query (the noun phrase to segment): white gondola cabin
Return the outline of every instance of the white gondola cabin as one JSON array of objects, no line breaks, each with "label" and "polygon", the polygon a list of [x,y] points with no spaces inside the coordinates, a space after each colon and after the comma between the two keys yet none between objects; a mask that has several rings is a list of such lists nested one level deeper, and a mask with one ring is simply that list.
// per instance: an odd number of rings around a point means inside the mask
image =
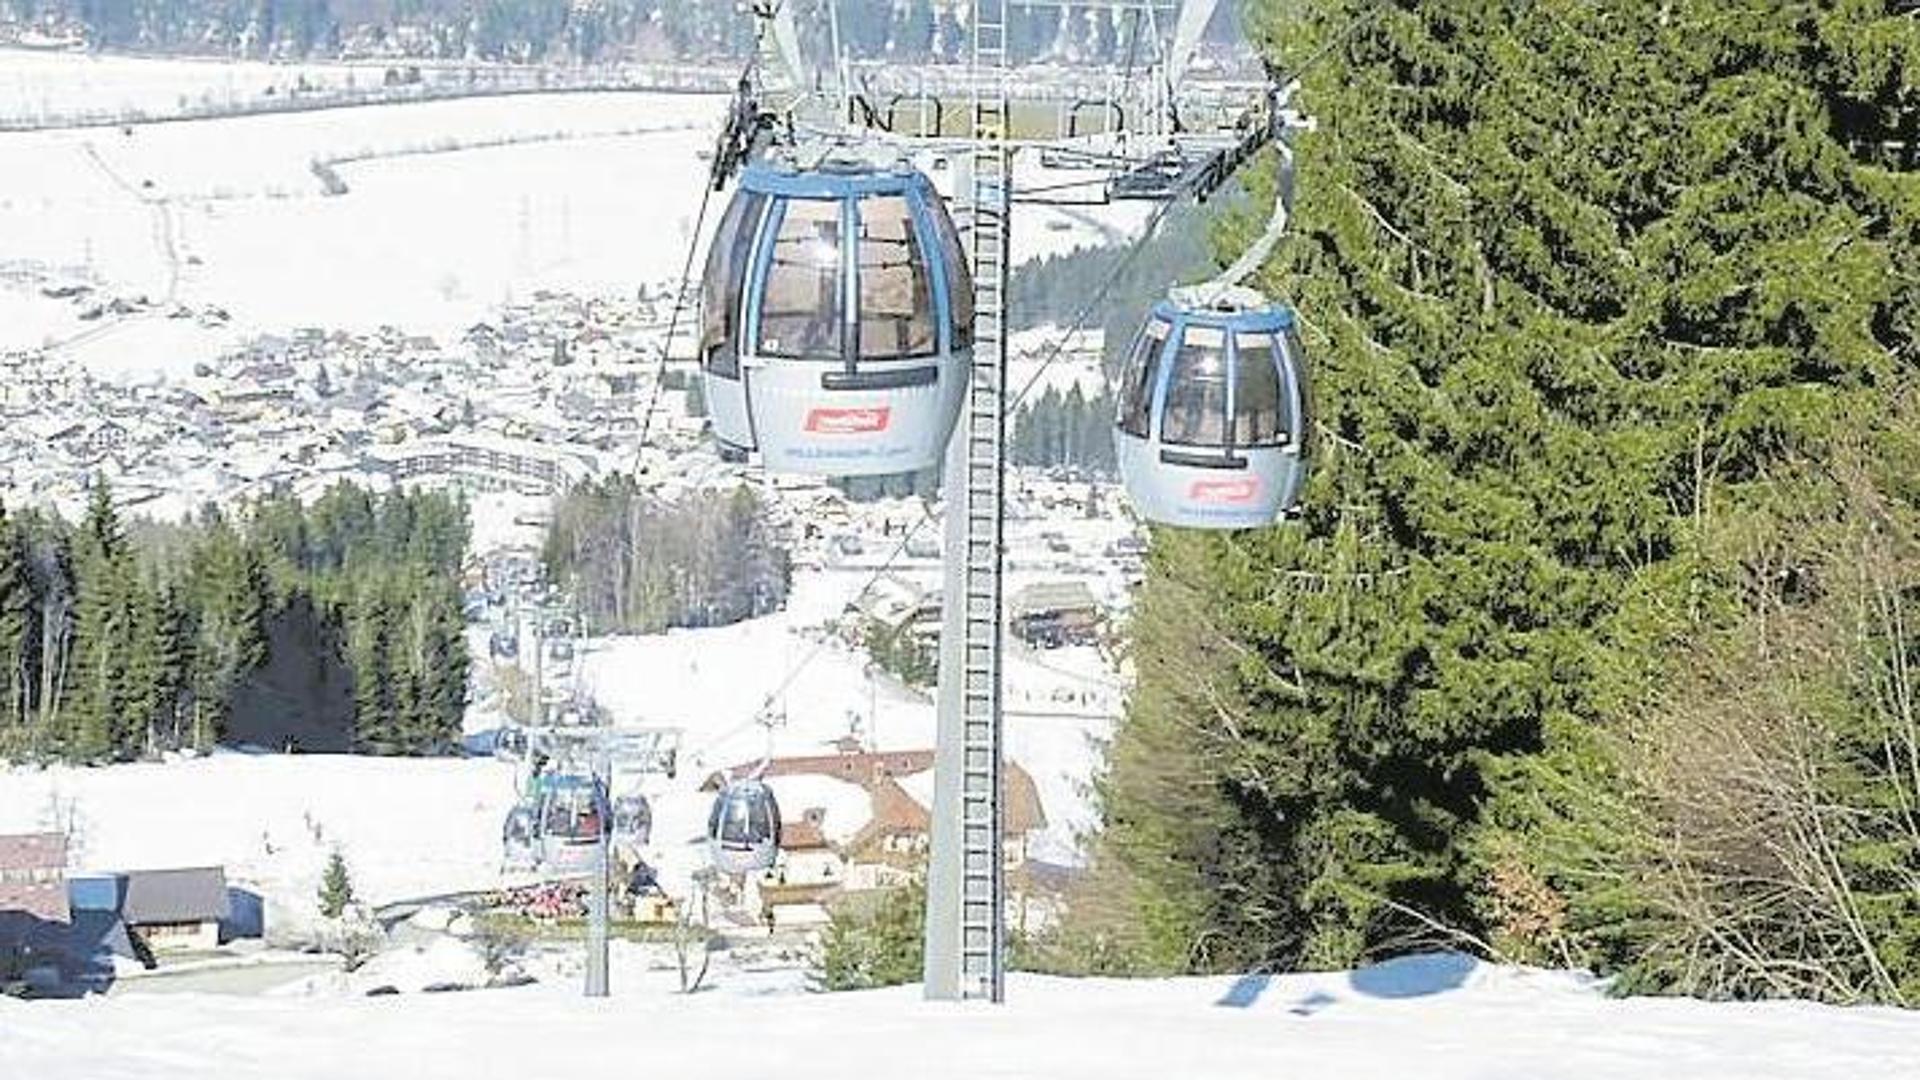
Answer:
[{"label": "white gondola cabin", "polygon": [[1208,290],[1203,301],[1196,292],[1179,291],[1153,308],[1123,367],[1115,434],[1118,463],[1127,492],[1141,517],[1160,523],[1206,529],[1243,529],[1267,526],[1296,509],[1305,475],[1310,428],[1308,387],[1293,312],[1246,288]]},{"label": "white gondola cabin", "polygon": [[768,470],[819,475],[879,475],[919,470],[939,463],[958,416],[971,364],[973,290],[965,254],[942,199],[924,174],[910,168],[836,162],[805,171],[762,162],[746,168],[711,243],[704,276],[699,353],[708,413],[723,450],[757,452]]},{"label": "white gondola cabin", "polygon": [[707,835],[712,863],[720,872],[738,876],[772,867],[777,855],[781,826],[780,810],[772,790],[761,781],[751,779],[728,782],[716,796],[709,818]]}]

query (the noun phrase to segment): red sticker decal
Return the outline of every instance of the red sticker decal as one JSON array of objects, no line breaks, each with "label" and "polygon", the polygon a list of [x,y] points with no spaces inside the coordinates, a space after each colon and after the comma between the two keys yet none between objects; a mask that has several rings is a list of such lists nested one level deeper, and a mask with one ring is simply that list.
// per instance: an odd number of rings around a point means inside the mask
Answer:
[{"label": "red sticker decal", "polygon": [[807,432],[830,435],[870,433],[885,431],[890,423],[890,407],[868,407],[864,408],[823,408],[810,410],[804,426]]},{"label": "red sticker decal", "polygon": [[1230,480],[1197,480],[1190,485],[1188,496],[1191,501],[1213,504],[1241,504],[1250,502],[1258,495],[1260,488],[1259,479],[1252,477]]}]

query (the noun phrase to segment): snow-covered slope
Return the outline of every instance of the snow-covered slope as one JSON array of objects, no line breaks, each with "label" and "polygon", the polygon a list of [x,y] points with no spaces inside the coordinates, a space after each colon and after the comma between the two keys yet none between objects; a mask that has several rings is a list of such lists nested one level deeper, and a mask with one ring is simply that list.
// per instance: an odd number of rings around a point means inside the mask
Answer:
[{"label": "snow-covered slope", "polygon": [[[108,129],[0,135],[0,265],[92,281],[111,294],[142,295],[162,305],[216,306],[232,314],[235,329],[285,332],[295,327],[366,328],[386,323],[444,336],[537,287],[620,293],[679,273],[700,198],[698,149],[709,144],[725,100],[687,95],[599,94],[472,100]],[[60,336],[73,305],[41,303],[0,331],[0,347],[32,347]],[[99,356],[79,355],[101,373],[134,363],[128,342],[148,337],[125,325],[99,333],[116,341]],[[177,352],[176,375],[229,343],[224,331]],[[333,160],[346,192],[328,196],[312,165]],[[163,358],[138,362],[143,371],[161,367]]]},{"label": "snow-covered slope", "polygon": [[1351,973],[1264,978],[1121,981],[1015,977],[1004,1008],[927,1004],[914,988],[811,996],[749,983],[687,998],[615,983],[615,997],[591,1003],[547,988],[349,999],[221,998],[194,995],[113,997],[76,1002],[0,1003],[0,1075],[41,1080],[405,1077],[416,1080],[625,1075],[843,1080],[845,1076],[1100,1078],[1475,1080],[1808,1079],[1913,1076],[1920,1014],[1787,1003],[1749,1005],[1649,999],[1611,1000],[1580,975],[1484,966],[1459,957],[1430,955]]},{"label": "snow-covered slope", "polygon": [[[500,826],[515,796],[514,767],[489,758],[416,760],[223,752],[208,758],[93,768],[0,768],[0,834],[61,826],[75,835],[73,869],[89,871],[215,865],[268,900],[268,926],[293,933],[310,920],[320,871],[336,847],[348,860],[360,898],[375,904],[500,885]],[[933,704],[870,670],[864,655],[819,630],[872,576],[867,570],[826,570],[801,573],[787,610],[733,626],[589,641],[579,658],[579,681],[609,707],[617,723],[675,726],[684,729],[680,775],[646,782],[655,815],[649,855],[669,889],[678,892],[706,858],[701,836],[712,796],[698,788],[709,772],[775,755],[824,754],[855,725],[879,749],[922,749],[933,745]],[[1043,653],[1010,653],[1008,751],[1038,783],[1051,827],[1031,845],[1036,858],[1072,861],[1075,835],[1093,822],[1085,791],[1095,762],[1089,740],[1105,734],[1117,695],[1093,649],[1064,649]],[[823,777],[780,780],[775,791],[792,816],[823,807],[827,835],[844,840],[867,822],[866,793]],[[484,703],[470,717],[478,729],[498,720]],[[780,719],[770,733],[754,719],[764,711]]]},{"label": "snow-covered slope", "polygon": [[493,886],[499,879],[499,827],[514,796],[511,767],[491,759],[397,759],[221,753],[209,758],[86,769],[0,769],[0,834],[43,827],[65,827],[74,838],[73,868],[92,871],[221,865],[232,882],[266,897],[270,930],[293,932],[308,921],[325,859],[336,848],[348,859],[359,897],[373,903]]}]

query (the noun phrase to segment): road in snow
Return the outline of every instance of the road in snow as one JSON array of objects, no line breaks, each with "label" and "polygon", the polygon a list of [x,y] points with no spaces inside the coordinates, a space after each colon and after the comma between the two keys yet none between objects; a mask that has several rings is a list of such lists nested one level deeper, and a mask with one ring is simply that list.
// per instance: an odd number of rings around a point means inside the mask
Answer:
[{"label": "road in snow", "polygon": [[693,998],[666,993],[671,975],[614,980],[614,997],[590,1002],[571,996],[573,986],[377,998],[241,998],[175,995],[28,1003],[0,1000],[0,1076],[56,1080],[302,1080],[405,1075],[410,1080],[636,1075],[676,1077],[780,1076],[785,1080],[841,1080],[849,1074],[936,1078],[1033,1077],[1054,1080],[1197,1077],[1231,1080],[1337,1077],[1341,1080],[1644,1080],[1649,1076],[1699,1080],[1846,1080],[1913,1075],[1920,1015],[1888,1009],[1843,1009],[1794,1003],[1741,1004],[1665,999],[1611,1000],[1577,974],[1490,967],[1457,957],[1432,955],[1355,972],[1260,979],[1068,980],[1015,976],[1004,1007],[928,1004],[914,987],[862,993],[804,994],[787,980],[730,982]]}]

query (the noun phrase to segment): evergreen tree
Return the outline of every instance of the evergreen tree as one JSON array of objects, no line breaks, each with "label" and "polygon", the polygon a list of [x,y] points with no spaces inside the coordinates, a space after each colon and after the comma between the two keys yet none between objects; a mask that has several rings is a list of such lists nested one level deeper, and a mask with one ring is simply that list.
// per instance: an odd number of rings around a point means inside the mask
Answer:
[{"label": "evergreen tree", "polygon": [[836,906],[820,945],[812,981],[822,989],[834,991],[877,988],[914,982],[921,978],[926,895],[924,883],[916,882],[908,887],[886,890],[876,897],[871,894],[849,894],[849,899]]},{"label": "evergreen tree", "polygon": [[379,754],[399,753],[403,745],[396,727],[396,675],[392,652],[393,626],[383,582],[369,582],[355,595],[348,625],[347,658],[354,677],[354,745],[362,751]]},{"label": "evergreen tree", "polygon": [[138,590],[138,606],[134,614],[132,642],[127,667],[126,709],[128,713],[127,738],[136,742],[135,750],[148,754],[180,744],[183,734],[180,723],[180,709],[188,678],[188,630],[186,616],[172,588],[155,583]]},{"label": "evergreen tree", "polygon": [[206,539],[194,550],[189,569],[188,591],[197,614],[191,648],[192,698],[191,744],[204,751],[221,739],[234,691],[242,679],[268,660],[268,615],[272,599],[265,561],[258,550],[246,543],[225,518],[216,514],[207,525]]},{"label": "evergreen tree", "polygon": [[[1559,0],[1389,6],[1358,1],[1255,9],[1281,69],[1373,15],[1308,76],[1302,97],[1321,127],[1299,139],[1301,183],[1293,236],[1258,282],[1304,312],[1323,443],[1298,525],[1226,538],[1158,530],[1134,627],[1139,684],[1099,789],[1107,826],[1099,852],[1110,909],[1139,913],[1120,928],[1148,968],[1337,965],[1435,940],[1435,924],[1486,932],[1490,805],[1520,868],[1565,900],[1572,888],[1543,855],[1542,770],[1557,761],[1600,802],[1622,796],[1593,734],[1664,678],[1686,624],[1741,605],[1708,545],[1713,522],[1766,520],[1788,464],[1827,457],[1839,432],[1884,424],[1891,390],[1913,384],[1912,321],[1920,299],[1914,177],[1869,166],[1851,129],[1861,94],[1910,108],[1911,26],[1876,6],[1697,1],[1629,9]],[[1249,218],[1225,230],[1236,241],[1257,227]]]},{"label": "evergreen tree", "polygon": [[348,868],[341,852],[337,849],[330,854],[317,895],[319,909],[322,916],[328,919],[339,919],[354,902],[355,896]]},{"label": "evergreen tree", "polygon": [[92,488],[87,516],[84,521],[76,585],[78,603],[75,610],[71,753],[85,761],[105,761],[130,755],[136,745],[129,714],[129,667],[135,635],[134,614],[137,606],[131,559],[107,483],[97,480]]},{"label": "evergreen tree", "polygon": [[0,746],[24,744],[31,713],[33,678],[30,638],[36,627],[36,604],[30,570],[27,543],[23,528],[7,515],[4,505],[0,505]]}]

